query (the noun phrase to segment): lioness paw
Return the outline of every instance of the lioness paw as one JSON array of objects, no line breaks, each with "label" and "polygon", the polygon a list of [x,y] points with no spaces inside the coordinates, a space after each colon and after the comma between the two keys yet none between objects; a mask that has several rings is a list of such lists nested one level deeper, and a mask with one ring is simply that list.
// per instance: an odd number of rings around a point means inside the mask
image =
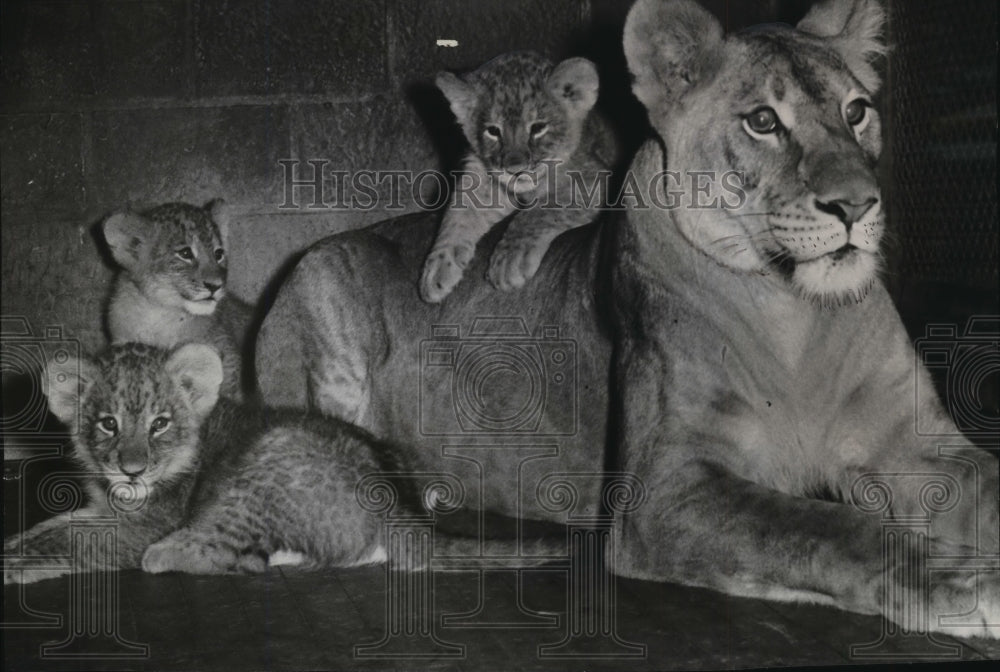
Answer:
[{"label": "lioness paw", "polygon": [[[931,571],[929,577],[930,583],[924,590],[904,589],[900,587],[895,593],[897,597],[893,609],[885,616],[911,631],[923,631],[943,633],[958,637],[976,637],[1000,639],[1000,572],[968,570],[959,571]],[[927,623],[920,622],[926,616]],[[900,599],[903,595],[907,596],[906,600]]]},{"label": "lioness paw", "polygon": [[487,276],[492,285],[500,290],[507,291],[523,287],[536,273],[547,249],[547,245],[540,242],[526,239],[511,241],[500,240],[492,256]]},{"label": "lioness paw", "polygon": [[935,572],[931,573],[930,630],[961,637],[977,637],[1000,639],[1000,571],[982,572],[968,571],[964,572]]},{"label": "lioness paw", "polygon": [[420,283],[420,296],[426,303],[438,303],[448,296],[461,279],[465,269],[473,257],[474,248],[460,244],[456,244],[433,249],[425,263]]}]

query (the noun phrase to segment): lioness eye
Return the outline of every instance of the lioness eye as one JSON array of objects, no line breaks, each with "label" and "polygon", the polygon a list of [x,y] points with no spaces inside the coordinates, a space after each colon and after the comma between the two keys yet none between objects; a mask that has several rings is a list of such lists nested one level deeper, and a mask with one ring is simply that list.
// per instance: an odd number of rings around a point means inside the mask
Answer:
[{"label": "lioness eye", "polygon": [[194,253],[191,247],[182,247],[176,251],[176,255],[181,259],[186,261],[190,261],[194,259]]},{"label": "lioness eye", "polygon": [[163,431],[170,425],[170,420],[166,417],[160,416],[155,418],[152,422],[150,426],[151,433],[155,434],[159,433]]},{"label": "lioness eye", "polygon": [[761,134],[769,134],[774,132],[778,129],[779,121],[777,114],[771,107],[763,106],[755,110],[745,117],[745,123],[751,131]]},{"label": "lioness eye", "polygon": [[545,122],[535,122],[530,125],[530,132],[531,136],[536,138],[541,136],[545,134],[548,129],[548,124]]},{"label": "lioness eye", "polygon": [[220,248],[219,248],[215,250],[214,255],[217,262],[221,262],[223,259],[225,255],[224,250]]},{"label": "lioness eye", "polygon": [[484,130],[484,134],[489,138],[494,140],[498,140],[501,136],[501,130],[498,126],[494,125],[487,125]]},{"label": "lioness eye", "polygon": [[101,430],[109,434],[113,435],[117,434],[118,428],[117,420],[111,416],[103,416],[98,421],[98,425]]},{"label": "lioness eye", "polygon": [[858,126],[865,118],[868,105],[867,101],[859,98],[852,101],[845,107],[845,117],[847,122],[852,126]]}]

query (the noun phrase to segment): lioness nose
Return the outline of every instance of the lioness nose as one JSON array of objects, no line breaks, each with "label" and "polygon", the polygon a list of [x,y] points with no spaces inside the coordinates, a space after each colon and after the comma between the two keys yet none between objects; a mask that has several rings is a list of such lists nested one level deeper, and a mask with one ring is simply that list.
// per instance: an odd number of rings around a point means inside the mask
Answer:
[{"label": "lioness nose", "polygon": [[220,283],[208,282],[207,281],[203,283],[205,288],[209,290],[212,295],[222,287]]},{"label": "lioness nose", "polygon": [[849,231],[853,224],[861,219],[878,201],[877,197],[871,196],[857,201],[853,201],[846,198],[823,201],[817,199],[815,204],[818,210],[837,216]]}]

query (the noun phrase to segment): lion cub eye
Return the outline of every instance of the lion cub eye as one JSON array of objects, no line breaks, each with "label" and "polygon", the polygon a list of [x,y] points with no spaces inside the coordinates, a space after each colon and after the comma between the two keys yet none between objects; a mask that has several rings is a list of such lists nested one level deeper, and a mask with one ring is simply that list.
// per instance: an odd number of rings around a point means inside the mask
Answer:
[{"label": "lion cub eye", "polygon": [[778,116],[774,109],[763,105],[744,117],[744,125],[751,134],[768,134],[773,133],[778,130],[780,124]]},{"label": "lion cub eye", "polygon": [[193,261],[195,257],[193,249],[188,246],[186,246],[179,249],[175,252],[178,257],[183,260],[188,261]]},{"label": "lion cub eye", "polygon": [[501,130],[498,126],[494,125],[487,125],[484,130],[484,135],[488,138],[492,140],[499,140],[501,136]]},{"label": "lion cub eye", "polygon": [[170,425],[170,419],[165,416],[159,416],[154,419],[150,425],[150,433],[154,435],[159,434],[166,430]]},{"label": "lion cub eye", "polygon": [[535,122],[530,125],[529,130],[532,138],[538,138],[544,135],[548,130],[548,126],[547,122]]},{"label": "lion cub eye", "polygon": [[113,416],[107,415],[99,418],[98,423],[98,427],[104,432],[113,436],[118,433],[118,424],[116,419]]},{"label": "lion cub eye", "polygon": [[852,126],[857,126],[863,122],[866,116],[868,106],[868,102],[863,99],[859,98],[853,100],[845,106],[844,112],[845,118],[848,124]]},{"label": "lion cub eye", "polygon": [[221,262],[225,256],[224,250],[221,248],[217,248],[214,252],[215,259],[217,262]]}]

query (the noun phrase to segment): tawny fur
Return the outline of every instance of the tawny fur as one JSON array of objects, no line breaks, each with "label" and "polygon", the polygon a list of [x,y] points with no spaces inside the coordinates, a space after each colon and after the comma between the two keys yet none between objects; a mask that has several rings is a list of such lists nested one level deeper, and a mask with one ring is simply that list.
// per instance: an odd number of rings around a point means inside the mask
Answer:
[{"label": "tawny fur", "polygon": [[226,373],[223,388],[225,396],[241,397],[243,347],[252,312],[248,305],[227,292],[229,208],[220,200],[214,200],[203,208],[183,203],[164,204],[142,213],[122,212],[111,215],[103,224],[103,231],[113,256],[121,268],[108,301],[106,325],[111,343],[139,342],[166,347],[188,342],[209,343],[221,353]]},{"label": "tawny fur", "polygon": [[441,302],[461,279],[479,241],[493,225],[517,212],[506,232],[493,250],[487,275],[493,286],[503,290],[519,289],[534,276],[552,240],[562,232],[592,222],[606,200],[609,169],[617,157],[616,142],[609,127],[593,109],[598,95],[598,74],[593,64],[583,58],[572,58],[555,65],[539,55],[524,51],[501,55],[462,77],[449,73],[439,73],[436,83],[448,100],[471,148],[455,178],[455,188],[432,248],[428,254],[420,280],[421,297],[428,302]]},{"label": "tawny fur", "polygon": [[[647,142],[632,164],[636,185],[655,185],[619,220],[566,233],[554,241],[536,277],[514,300],[470,276],[439,308],[418,302],[412,283],[423,260],[412,253],[433,236],[433,219],[411,216],[319,242],[300,260],[264,322],[256,354],[262,396],[356,421],[428,468],[453,471],[487,509],[558,521],[566,512],[537,501],[550,473],[600,473],[610,464],[642,478],[647,498],[639,509],[619,514],[608,566],[623,575],[707,586],[738,595],[825,602],[849,611],[880,614],[912,628],[915,603],[927,605],[930,629],[958,635],[1000,636],[1000,577],[997,572],[933,571],[926,595],[904,583],[916,547],[883,566],[883,515],[930,517],[933,552],[996,558],[1000,541],[998,460],[964,440],[931,388],[876,270],[883,223],[873,166],[881,150],[877,113],[871,105],[884,11],[871,0],[822,3],[802,21],[803,30],[771,26],[727,36],[713,16],[689,0],[639,0],[631,10],[623,38],[635,89],[659,138]],[[548,325],[579,344],[575,406],[545,404],[539,427],[569,428],[552,453],[441,447],[441,443],[524,444],[528,436],[456,430],[427,424],[427,409],[455,408],[455,386],[425,387],[427,344],[456,353],[477,316],[524,316],[536,344]],[[743,199],[716,183],[699,195],[687,171],[742,172]],[[958,498],[946,511],[930,511],[923,484],[937,474]],[[503,411],[503,401],[524,392],[522,379],[490,387],[485,413]],[[889,511],[875,511],[866,482],[885,473],[894,495]],[[683,177],[682,205],[665,209],[661,178],[664,168]],[[575,512],[600,509],[600,490],[579,478]],[[691,204],[729,196],[731,207],[693,208]],[[954,627],[939,620],[941,614],[965,614]],[[479,254],[471,261],[472,276],[487,263]],[[936,435],[916,434],[918,416]],[[939,456],[940,442],[962,457]],[[761,124],[776,117],[781,129]]]}]

